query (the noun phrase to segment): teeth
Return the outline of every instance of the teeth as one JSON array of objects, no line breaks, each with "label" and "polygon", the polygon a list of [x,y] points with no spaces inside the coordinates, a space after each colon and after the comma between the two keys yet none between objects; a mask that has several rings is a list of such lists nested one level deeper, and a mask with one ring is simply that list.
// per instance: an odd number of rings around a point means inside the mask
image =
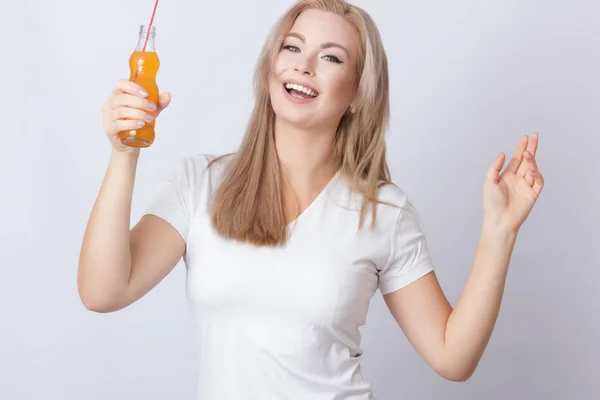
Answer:
[{"label": "teeth", "polygon": [[317,93],[310,89],[302,86],[300,85],[287,83],[285,86],[288,89],[293,89],[304,93],[312,97],[317,97],[318,95]]}]

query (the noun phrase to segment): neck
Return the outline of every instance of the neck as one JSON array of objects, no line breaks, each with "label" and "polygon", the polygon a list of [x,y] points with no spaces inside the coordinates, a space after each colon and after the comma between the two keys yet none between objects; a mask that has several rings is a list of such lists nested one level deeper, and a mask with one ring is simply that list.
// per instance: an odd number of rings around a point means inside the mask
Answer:
[{"label": "neck", "polygon": [[276,148],[285,177],[293,187],[302,188],[316,187],[317,190],[332,178],[336,172],[336,167],[334,157],[334,146],[335,132],[320,131],[316,132],[303,130],[277,120],[275,126],[275,138]]}]

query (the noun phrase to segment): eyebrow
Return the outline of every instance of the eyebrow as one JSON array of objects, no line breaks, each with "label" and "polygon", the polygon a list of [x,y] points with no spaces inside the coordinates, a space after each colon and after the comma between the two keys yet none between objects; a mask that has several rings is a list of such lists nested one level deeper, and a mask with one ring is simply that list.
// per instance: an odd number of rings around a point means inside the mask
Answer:
[{"label": "eyebrow", "polygon": [[[320,45],[321,49],[332,48],[338,48],[342,50],[349,56],[349,53],[347,49],[343,46],[337,43],[333,42],[326,42]],[[305,37],[299,33],[294,32],[291,32],[285,36],[288,37],[294,37],[298,39],[303,43],[305,43]]]}]

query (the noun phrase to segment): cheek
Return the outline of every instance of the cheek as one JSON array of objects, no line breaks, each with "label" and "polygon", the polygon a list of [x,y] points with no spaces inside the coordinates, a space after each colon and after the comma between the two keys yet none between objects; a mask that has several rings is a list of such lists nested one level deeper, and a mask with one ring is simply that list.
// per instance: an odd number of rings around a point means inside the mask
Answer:
[{"label": "cheek", "polygon": [[278,55],[275,61],[273,70],[276,77],[280,76],[283,73],[293,67],[294,63],[291,53],[285,51],[281,51]]},{"label": "cheek", "polygon": [[273,66],[272,73],[270,74],[269,83],[269,89],[272,96],[277,94],[279,92],[275,90],[279,88],[279,87],[281,79],[280,78],[284,70],[281,65],[282,64],[278,61],[277,60]]},{"label": "cheek", "polygon": [[348,106],[353,100],[356,94],[356,84],[352,77],[345,76],[339,76],[328,80],[328,89],[329,97],[332,102],[340,107],[344,108]]},{"label": "cheek", "polygon": [[277,78],[278,77],[282,74],[284,70],[282,61],[279,57],[275,62],[273,66],[273,77]]},{"label": "cheek", "polygon": [[287,64],[285,58],[280,55],[275,61],[270,78],[269,84],[271,93],[271,95],[276,95],[279,91],[279,87],[281,84],[281,78],[282,74],[284,74],[287,69]]}]

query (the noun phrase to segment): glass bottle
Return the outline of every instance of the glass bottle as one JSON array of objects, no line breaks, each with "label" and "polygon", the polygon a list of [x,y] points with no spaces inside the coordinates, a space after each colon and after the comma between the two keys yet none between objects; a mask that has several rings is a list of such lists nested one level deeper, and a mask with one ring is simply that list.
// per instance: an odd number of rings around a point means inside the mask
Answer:
[{"label": "glass bottle", "polygon": [[[138,84],[144,88],[148,94],[147,99],[158,106],[159,90],[156,81],[157,74],[160,66],[160,61],[156,51],[155,43],[156,29],[153,25],[150,31],[148,31],[148,25],[140,26],[138,42],[136,47],[129,59],[130,75],[129,80]],[[155,119],[157,115],[157,110],[144,110],[155,118],[151,121],[144,121],[145,125],[139,128],[120,132],[119,137],[122,143],[129,146],[142,148],[151,146],[155,138]]]}]

